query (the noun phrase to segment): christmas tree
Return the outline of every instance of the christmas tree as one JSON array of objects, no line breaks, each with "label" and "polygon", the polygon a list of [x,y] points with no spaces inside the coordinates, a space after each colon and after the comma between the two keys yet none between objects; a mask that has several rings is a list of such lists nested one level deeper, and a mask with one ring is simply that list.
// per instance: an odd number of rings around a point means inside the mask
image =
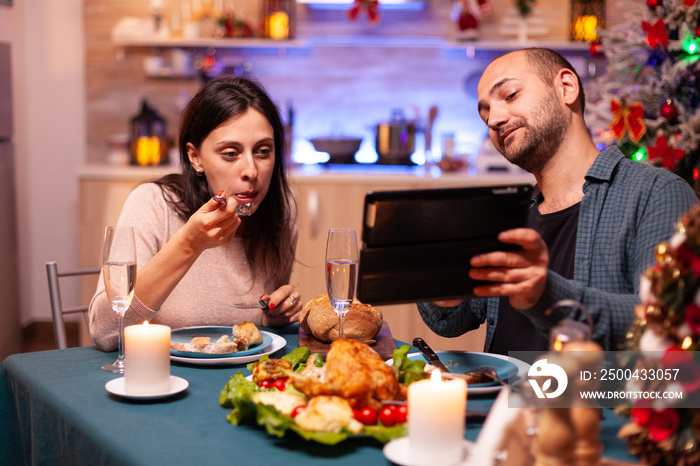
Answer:
[{"label": "christmas tree", "polygon": [[[626,383],[626,389],[630,391],[682,393],[682,397],[659,399],[639,398],[629,412],[630,420],[617,435],[627,440],[629,451],[640,456],[644,464],[665,466],[700,465],[700,370],[697,353],[700,343],[700,206],[694,206],[678,223],[676,233],[666,242],[659,245],[656,252],[657,262],[646,270],[640,280],[640,298],[643,303],[635,308],[636,320],[628,335],[628,349],[642,352],[633,374]],[[655,377],[641,377],[637,375],[654,373]]]},{"label": "christmas tree", "polygon": [[629,158],[666,167],[684,178],[699,192],[700,119],[700,6],[697,0],[647,0],[646,5],[632,2],[627,10],[629,15],[624,25],[616,29],[600,32],[601,42],[591,45],[591,54],[605,54],[608,65],[606,73],[598,79],[597,84],[603,104],[597,106],[597,118],[606,120],[609,138],[601,138],[610,142],[614,140]]}]

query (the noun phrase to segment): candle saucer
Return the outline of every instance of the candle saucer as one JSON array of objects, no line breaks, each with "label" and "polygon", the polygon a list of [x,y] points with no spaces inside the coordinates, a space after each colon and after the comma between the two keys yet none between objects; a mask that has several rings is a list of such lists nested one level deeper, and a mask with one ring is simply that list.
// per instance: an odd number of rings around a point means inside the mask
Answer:
[{"label": "candle saucer", "polygon": [[[402,437],[388,442],[383,448],[383,454],[391,462],[400,466],[418,466],[412,460],[410,454],[409,441],[409,437]],[[472,441],[464,440],[463,444],[464,454],[463,460],[453,466],[466,465],[470,452],[474,445]]]},{"label": "candle saucer", "polygon": [[124,377],[114,379],[106,383],[105,387],[108,392],[117,396],[124,398],[146,400],[153,399],[157,399],[169,397],[184,391],[189,386],[189,382],[183,378],[171,375],[170,378],[170,390],[166,392],[155,394],[130,394],[126,393],[125,388]]}]

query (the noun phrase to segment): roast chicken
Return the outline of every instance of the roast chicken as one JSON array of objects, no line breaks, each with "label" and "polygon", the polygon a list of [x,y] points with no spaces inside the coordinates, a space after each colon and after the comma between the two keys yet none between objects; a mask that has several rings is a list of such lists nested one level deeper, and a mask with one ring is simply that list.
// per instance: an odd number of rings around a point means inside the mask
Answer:
[{"label": "roast chicken", "polygon": [[291,374],[291,379],[294,386],[310,398],[325,395],[336,396],[346,399],[353,408],[359,408],[369,406],[375,409],[380,409],[383,401],[398,400],[406,400],[406,388],[398,382],[392,368],[371,348],[366,344],[355,340],[345,339],[337,339],[331,344],[324,367],[316,367],[313,360],[308,361],[304,370],[300,373]]}]

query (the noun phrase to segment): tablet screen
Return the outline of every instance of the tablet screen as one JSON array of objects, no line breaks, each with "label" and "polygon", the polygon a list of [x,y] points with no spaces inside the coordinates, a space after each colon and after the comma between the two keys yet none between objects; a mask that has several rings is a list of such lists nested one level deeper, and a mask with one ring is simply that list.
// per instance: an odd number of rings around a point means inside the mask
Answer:
[{"label": "tablet screen", "polygon": [[513,245],[505,245],[497,240],[498,232],[525,226],[532,189],[530,185],[503,186],[372,192],[367,194],[365,200],[362,237],[363,245],[360,257],[357,298],[367,304],[390,304],[464,298],[472,296],[473,287],[478,283],[468,277],[469,259],[474,255],[490,251],[512,249]]}]

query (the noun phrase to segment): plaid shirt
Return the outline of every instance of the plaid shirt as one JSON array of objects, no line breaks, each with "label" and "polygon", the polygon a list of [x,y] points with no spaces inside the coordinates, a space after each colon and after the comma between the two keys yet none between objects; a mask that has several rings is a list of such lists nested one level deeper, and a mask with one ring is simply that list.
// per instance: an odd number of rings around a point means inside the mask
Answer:
[{"label": "plaid shirt", "polygon": [[[572,299],[584,305],[594,320],[593,339],[606,350],[618,349],[623,342],[634,317],[634,306],[640,303],[638,295],[640,276],[655,259],[656,246],[661,242],[668,240],[673,233],[675,224],[692,205],[698,203],[698,198],[686,182],[669,171],[626,159],[616,146],[611,146],[600,153],[586,174],[577,230],[574,273],[574,280],[568,280],[549,270],[545,291],[537,304],[524,312],[530,317],[536,328],[546,334],[559,320],[581,314],[576,309],[560,308],[551,313],[545,313],[555,303],[564,299]],[[431,303],[419,303],[418,308],[423,320],[437,334],[448,337],[458,336],[487,322],[486,351],[490,348],[498,318],[499,297],[469,299],[454,307],[444,308]],[[535,208],[539,192],[537,188],[529,207]]]}]

